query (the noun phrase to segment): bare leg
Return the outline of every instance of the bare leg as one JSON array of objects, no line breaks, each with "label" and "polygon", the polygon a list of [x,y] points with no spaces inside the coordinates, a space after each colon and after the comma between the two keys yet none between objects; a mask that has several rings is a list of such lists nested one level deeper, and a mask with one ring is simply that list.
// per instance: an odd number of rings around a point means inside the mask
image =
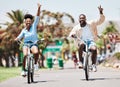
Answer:
[{"label": "bare leg", "polygon": [[83,45],[82,43],[79,47],[79,51],[78,49],[79,55],[79,61],[82,62],[83,62],[83,58],[82,57],[83,51],[85,47],[84,43]]},{"label": "bare leg", "polygon": [[38,53],[36,54],[34,54],[35,62],[35,64],[37,64],[39,55]]},{"label": "bare leg", "polygon": [[26,59],[27,56],[24,56],[23,63],[22,62],[23,68],[24,72],[25,71]]},{"label": "bare leg", "polygon": [[23,48],[24,59],[23,60],[22,66],[23,64],[22,69],[25,71],[26,60],[28,48],[25,46]]},{"label": "bare leg", "polygon": [[91,55],[92,60],[92,64],[96,64],[97,52],[97,50],[91,50],[92,52],[92,57]]},{"label": "bare leg", "polygon": [[37,46],[33,46],[32,45],[31,50],[34,55],[35,60],[35,64],[37,64],[39,56],[38,49],[38,47]]}]

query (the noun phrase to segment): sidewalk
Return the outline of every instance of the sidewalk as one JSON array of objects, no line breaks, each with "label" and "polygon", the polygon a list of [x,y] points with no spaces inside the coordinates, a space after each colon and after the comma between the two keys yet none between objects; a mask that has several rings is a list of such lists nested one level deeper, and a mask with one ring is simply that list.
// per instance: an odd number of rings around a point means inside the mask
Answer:
[{"label": "sidewalk", "polygon": [[67,60],[64,64],[64,68],[74,68],[74,64],[72,60],[71,59]]}]

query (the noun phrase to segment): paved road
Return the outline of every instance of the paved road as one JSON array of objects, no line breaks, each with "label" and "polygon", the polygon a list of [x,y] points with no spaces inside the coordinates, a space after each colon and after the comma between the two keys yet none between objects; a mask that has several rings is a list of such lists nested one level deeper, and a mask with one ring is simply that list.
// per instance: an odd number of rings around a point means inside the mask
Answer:
[{"label": "paved road", "polygon": [[0,87],[120,87],[120,70],[115,69],[111,68],[107,68],[99,66],[98,67],[98,71],[96,72],[91,72],[90,75],[90,80],[88,81],[86,81],[84,75],[84,71],[79,69],[74,69],[73,66],[72,62],[70,61],[65,64],[65,69],[61,70],[59,70],[55,68],[52,70],[47,69],[43,70],[36,71],[35,74],[35,82],[31,84],[27,84],[26,80],[27,79],[20,76],[16,77],[17,78],[12,78],[6,81],[0,83]]}]

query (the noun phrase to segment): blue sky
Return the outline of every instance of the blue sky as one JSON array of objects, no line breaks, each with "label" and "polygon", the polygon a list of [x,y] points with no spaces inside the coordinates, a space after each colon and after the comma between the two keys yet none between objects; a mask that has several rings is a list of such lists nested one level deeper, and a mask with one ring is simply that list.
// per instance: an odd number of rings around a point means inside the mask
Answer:
[{"label": "blue sky", "polygon": [[120,20],[120,0],[0,0],[0,24],[2,21],[2,23],[9,20],[6,15],[6,12],[11,12],[11,10],[15,10],[19,9],[24,11],[28,11],[30,13],[34,15],[36,15],[37,7],[37,2],[40,2],[42,5],[42,9],[41,7],[42,11],[44,9],[49,10],[53,12],[65,12],[71,14],[75,19],[75,21],[78,21],[78,18],[79,14],[83,13],[86,14],[88,20],[95,19],[99,16],[99,12],[97,7],[100,5],[104,8],[104,13],[106,17],[106,20]]}]

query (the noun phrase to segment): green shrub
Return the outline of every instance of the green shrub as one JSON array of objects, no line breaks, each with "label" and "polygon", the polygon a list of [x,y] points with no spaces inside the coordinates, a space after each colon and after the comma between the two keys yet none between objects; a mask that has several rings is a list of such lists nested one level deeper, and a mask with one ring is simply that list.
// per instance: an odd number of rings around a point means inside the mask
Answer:
[{"label": "green shrub", "polygon": [[120,60],[120,52],[118,52],[114,54],[115,57]]}]

